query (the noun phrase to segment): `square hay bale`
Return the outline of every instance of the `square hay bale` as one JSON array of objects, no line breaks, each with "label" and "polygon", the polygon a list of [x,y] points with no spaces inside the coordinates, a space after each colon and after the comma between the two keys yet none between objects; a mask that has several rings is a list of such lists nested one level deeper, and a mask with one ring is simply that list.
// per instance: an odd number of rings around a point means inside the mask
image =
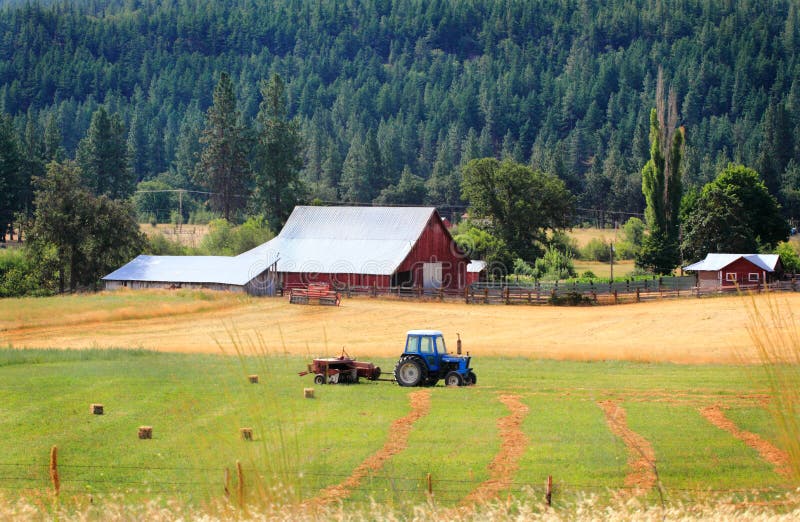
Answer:
[{"label": "square hay bale", "polygon": [[249,375],[248,378],[250,383],[255,384],[259,383],[259,376],[254,374],[253,375]]},{"label": "square hay bale", "polygon": [[253,429],[251,428],[240,428],[240,432],[242,440],[251,441],[253,440]]},{"label": "square hay bale", "polygon": [[138,429],[138,438],[141,439],[152,439],[152,434],[153,428],[150,426],[140,426]]},{"label": "square hay bale", "polygon": [[103,404],[94,403],[90,405],[90,412],[95,415],[103,415],[104,413],[104,408]]},{"label": "square hay bale", "polygon": [[313,399],[314,397],[314,388],[304,388],[304,398],[309,399]]}]

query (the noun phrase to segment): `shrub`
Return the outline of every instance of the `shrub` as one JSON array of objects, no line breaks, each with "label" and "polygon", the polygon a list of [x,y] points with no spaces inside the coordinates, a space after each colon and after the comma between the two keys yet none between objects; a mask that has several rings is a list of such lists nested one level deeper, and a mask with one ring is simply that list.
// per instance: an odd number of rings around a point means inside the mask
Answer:
[{"label": "shrub", "polygon": [[791,242],[783,242],[778,245],[774,251],[774,253],[779,255],[785,271],[788,273],[796,273],[800,272],[800,256]]},{"label": "shrub", "polygon": [[611,252],[611,247],[610,243],[606,242],[605,238],[592,238],[581,250],[581,258],[587,260],[591,260],[603,262],[607,262],[610,260]]},{"label": "shrub", "polygon": [[562,295],[553,295],[548,299],[549,304],[556,306],[583,306],[592,304],[592,299],[577,292],[569,292]]}]

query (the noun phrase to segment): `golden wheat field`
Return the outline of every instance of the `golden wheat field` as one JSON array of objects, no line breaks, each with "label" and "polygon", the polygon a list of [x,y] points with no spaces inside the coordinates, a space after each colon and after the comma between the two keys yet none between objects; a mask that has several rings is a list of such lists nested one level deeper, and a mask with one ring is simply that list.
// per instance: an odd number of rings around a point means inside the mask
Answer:
[{"label": "golden wheat field", "polygon": [[[229,347],[237,336],[255,338],[271,352],[310,355],[337,355],[343,348],[355,356],[394,356],[400,351],[406,330],[426,328],[442,330],[454,349],[457,332],[462,336],[465,350],[481,356],[515,356],[571,360],[624,360],[683,363],[734,363],[758,361],[748,329],[748,308],[766,299],[762,296],[733,296],[706,298],[684,298],[626,305],[578,307],[471,305],[458,302],[427,302],[366,298],[344,299],[340,307],[288,304],[288,298],[252,298],[223,293],[185,294],[181,296],[165,291],[127,292],[40,299],[9,299],[0,301],[0,344],[7,346],[49,348],[123,347],[182,352],[217,353]],[[773,296],[785,315],[800,307],[800,294],[786,293]]]}]

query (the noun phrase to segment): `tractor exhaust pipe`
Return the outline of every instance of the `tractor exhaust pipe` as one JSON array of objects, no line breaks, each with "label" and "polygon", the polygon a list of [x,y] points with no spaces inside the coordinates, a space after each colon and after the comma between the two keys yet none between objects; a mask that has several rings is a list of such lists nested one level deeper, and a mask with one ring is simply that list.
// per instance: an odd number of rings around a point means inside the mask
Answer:
[{"label": "tractor exhaust pipe", "polygon": [[462,353],[462,342],[460,338],[460,333],[457,333],[457,355],[461,355]]}]

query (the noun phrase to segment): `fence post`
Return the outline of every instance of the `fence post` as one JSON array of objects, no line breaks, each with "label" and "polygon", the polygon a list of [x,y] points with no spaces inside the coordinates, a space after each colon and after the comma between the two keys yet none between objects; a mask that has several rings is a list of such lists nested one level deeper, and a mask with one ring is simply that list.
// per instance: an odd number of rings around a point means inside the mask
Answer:
[{"label": "fence post", "polygon": [[430,473],[427,473],[426,479],[427,487],[427,492],[429,496],[432,496],[433,492],[432,487],[432,478]]},{"label": "fence post", "polygon": [[640,301],[640,291],[639,287],[636,287],[636,302],[639,303]]},{"label": "fence post", "polygon": [[615,289],[613,293],[614,297],[614,304],[618,304],[618,291]]},{"label": "fence post", "polygon": [[484,290],[484,304],[488,304],[488,299],[489,291],[488,287],[485,287]]},{"label": "fence post", "polygon": [[549,475],[548,476],[546,487],[546,493],[545,497],[546,503],[549,507],[552,506],[552,477],[553,476]]},{"label": "fence post", "polygon": [[443,287],[440,286],[438,290],[439,290],[439,298],[440,302],[443,301],[444,297],[444,291]]},{"label": "fence post", "polygon": [[508,305],[510,304],[510,287],[506,287],[505,290],[505,304]]},{"label": "fence post", "polygon": [[57,446],[53,445],[51,449],[50,456],[49,470],[51,479],[53,485],[55,496],[58,497],[60,492],[60,481],[58,472],[57,457]]}]

